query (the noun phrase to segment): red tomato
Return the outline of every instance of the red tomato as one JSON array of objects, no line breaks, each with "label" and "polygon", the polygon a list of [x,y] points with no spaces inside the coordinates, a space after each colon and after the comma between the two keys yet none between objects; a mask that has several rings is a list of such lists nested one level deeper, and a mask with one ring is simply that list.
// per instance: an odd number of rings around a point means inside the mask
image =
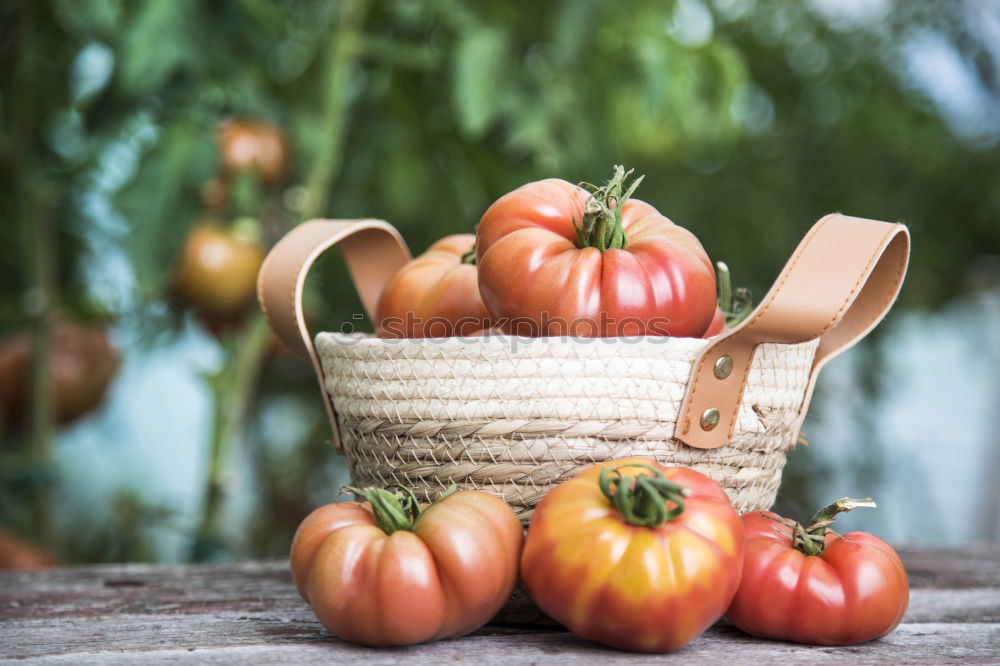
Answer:
[{"label": "red tomato", "polygon": [[808,529],[769,512],[753,512],[742,516],[747,542],[742,583],[727,614],[728,619],[741,630],[759,637],[822,645],[847,645],[875,639],[892,631],[904,616],[909,601],[907,576],[898,555],[886,542],[868,533],[857,532],[840,535],[826,529],[836,512],[859,506],[875,506],[870,500],[860,501],[845,498],[819,512]]},{"label": "red tomato", "polygon": [[[110,340],[106,327],[89,325],[69,318],[61,318],[55,322],[49,361],[49,373],[55,423],[67,424],[98,407],[117,373],[120,363],[120,356]],[[29,333],[25,331],[14,335],[0,343],[0,414],[14,422],[22,422],[27,415],[31,385],[31,360],[34,345]]]},{"label": "red tomato", "polygon": [[668,468],[646,459],[630,458],[598,464],[552,490],[534,510],[522,559],[522,578],[532,598],[543,611],[581,637],[623,649],[646,652],[667,652],[681,648],[724,614],[738,586],[743,554],[742,524],[725,493],[715,481],[693,470],[680,467]]},{"label": "red tomato", "polygon": [[412,497],[373,489],[364,492],[369,503],[336,503],[318,508],[301,523],[292,542],[291,564],[294,581],[304,599],[310,603],[318,619],[329,631],[348,641],[375,646],[406,645],[467,634],[489,621],[509,598],[518,574],[518,564],[523,542],[521,525],[512,510],[498,497],[482,492],[456,492],[421,511]]},{"label": "red tomato", "polygon": [[712,265],[696,236],[670,221],[647,203],[629,198],[641,178],[624,190],[626,172],[618,166],[610,183],[593,193],[560,179],[547,179],[522,186],[497,200],[485,213],[478,228],[477,241],[480,292],[487,307],[498,318],[512,322],[506,327],[522,335],[575,335],[589,337],[641,335],[701,336],[711,322],[715,307],[715,279]]},{"label": "red tomato", "polygon": [[389,281],[384,289],[377,307],[377,336],[387,338],[414,338],[464,336],[474,334],[490,326],[490,315],[479,293],[477,269],[474,260],[475,235],[469,234],[457,234],[448,236],[434,243],[426,252],[404,265]]},{"label": "red tomato", "polygon": [[721,308],[717,306],[715,313],[708,328],[702,336],[704,338],[709,338],[717,335],[727,328],[724,314]]}]

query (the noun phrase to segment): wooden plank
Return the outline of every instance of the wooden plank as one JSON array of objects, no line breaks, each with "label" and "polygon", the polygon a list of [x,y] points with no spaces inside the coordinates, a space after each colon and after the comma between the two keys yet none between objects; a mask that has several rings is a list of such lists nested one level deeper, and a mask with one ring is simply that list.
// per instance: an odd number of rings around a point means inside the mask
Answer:
[{"label": "wooden plank", "polygon": [[[154,613],[133,613],[126,610],[97,614],[71,614],[54,617],[41,615],[3,622],[1,656],[18,657],[37,657],[64,652],[87,654],[113,649],[127,652],[164,649],[269,645],[298,645],[335,642],[315,619],[307,605],[300,601],[292,608],[265,610],[224,610],[212,605],[192,613],[190,608]],[[963,627],[991,627],[1000,633],[1000,587],[979,590],[915,590],[903,628],[913,632],[915,627],[956,625],[958,632]],[[542,635],[550,637],[563,633],[544,629],[489,626],[476,633],[477,638],[488,637],[507,639],[515,637],[518,644],[527,636]],[[743,635],[732,627],[719,626],[707,636],[730,638]],[[770,646],[775,644],[761,641],[752,641]]]},{"label": "wooden plank", "polygon": [[901,547],[898,551],[906,568],[911,587],[1000,587],[1000,543],[975,543],[956,548]]},{"label": "wooden plank", "polygon": [[796,645],[755,640],[730,627],[713,628],[681,650],[671,655],[639,655],[617,651],[577,639],[565,632],[533,633],[521,635],[478,635],[461,639],[399,649],[374,649],[346,644],[333,639],[294,645],[264,643],[259,645],[199,648],[149,648],[142,651],[75,652],[32,659],[34,664],[141,664],[145,665],[173,663],[182,659],[205,664],[315,664],[348,663],[378,664],[384,666],[454,663],[472,661],[478,666],[551,663],[598,664],[662,664],[666,663],[739,665],[746,664],[996,664],[999,658],[1000,628],[994,624],[916,624],[903,626],[885,639],[855,646],[837,648]]},{"label": "wooden plank", "polygon": [[[285,561],[196,566],[126,565],[66,567],[37,572],[0,572],[0,659],[30,659],[39,663],[160,663],[188,655],[203,663],[304,663],[357,660],[388,664],[474,659],[483,664],[557,661],[569,656],[584,662],[663,661],[664,657],[643,657],[617,652],[578,640],[565,632],[536,627],[520,628],[488,626],[468,638],[399,650],[374,650],[346,644],[328,635],[295,592]],[[898,663],[1000,663],[1000,544],[945,550],[901,549],[913,583],[910,608],[902,626],[885,640],[847,648],[821,648],[763,641],[747,637],[727,624],[719,624],[674,657],[689,663],[759,663],[764,662],[857,663],[883,661]]]}]

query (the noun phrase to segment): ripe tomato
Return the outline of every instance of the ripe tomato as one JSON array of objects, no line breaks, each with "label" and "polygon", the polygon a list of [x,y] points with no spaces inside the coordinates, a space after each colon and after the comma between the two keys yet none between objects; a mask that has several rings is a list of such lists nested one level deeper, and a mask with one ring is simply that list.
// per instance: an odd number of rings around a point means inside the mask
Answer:
[{"label": "ripe tomato", "polygon": [[482,492],[456,492],[421,510],[414,497],[371,488],[363,493],[369,502],[328,504],[314,511],[301,523],[292,542],[291,567],[295,584],[305,600],[309,602],[321,623],[332,633],[348,641],[376,646],[405,645],[467,634],[485,624],[507,602],[516,581],[523,539],[520,523],[511,509],[498,497]]},{"label": "ripe tomato", "polygon": [[0,528],[0,569],[8,569],[25,570],[45,568],[56,564],[55,558],[49,553],[35,545],[20,538],[4,528]]},{"label": "ripe tomato", "polygon": [[629,198],[641,179],[624,190],[627,174],[618,166],[614,176],[604,188],[595,188],[593,193],[557,178],[530,183],[501,197],[485,213],[478,228],[477,239],[480,290],[487,308],[513,331],[523,335],[573,335],[589,337],[640,335],[702,336],[711,321],[715,307],[715,279],[712,265],[696,236],[670,221],[647,203]]},{"label": "ripe tomato", "polygon": [[835,514],[859,506],[875,506],[871,501],[844,498],[817,513],[808,529],[770,512],[756,511],[742,516],[747,542],[742,583],[727,614],[728,619],[741,630],[759,637],[823,645],[848,645],[878,638],[892,631],[904,616],[909,601],[907,576],[898,555],[886,542],[868,533],[857,532],[840,535],[827,529]]},{"label": "ripe tomato", "polygon": [[284,133],[279,126],[266,122],[242,119],[225,121],[218,128],[218,140],[221,152],[221,169],[224,176],[230,178],[242,170],[249,170],[257,174],[263,184],[273,186],[280,184],[286,175],[288,160],[288,146]]},{"label": "ripe tomato", "polygon": [[720,261],[716,263],[717,278],[719,294],[715,313],[709,327],[701,337],[706,338],[713,337],[727,329],[735,326],[744,320],[752,310],[752,298],[749,290],[741,287],[734,290],[731,285],[731,278],[729,270],[726,264]]},{"label": "ripe tomato", "polygon": [[711,322],[708,328],[702,336],[704,338],[709,338],[717,335],[727,328],[724,314],[721,307],[717,306]]},{"label": "ripe tomato", "polygon": [[677,467],[669,468],[639,457],[601,463],[553,489],[534,510],[522,559],[522,578],[532,598],[544,612],[579,636],[618,648],[646,652],[668,652],[682,647],[723,615],[739,583],[743,552],[742,523],[719,484],[692,469]]},{"label": "ripe tomato", "polygon": [[200,223],[191,230],[183,247],[175,280],[176,292],[181,300],[206,314],[220,316],[237,314],[255,298],[257,274],[263,261],[264,253],[255,224],[250,220],[226,229],[210,222]]},{"label": "ripe tomato", "polygon": [[377,336],[387,338],[414,338],[464,336],[473,334],[491,326],[490,315],[479,293],[477,270],[474,261],[475,236],[471,234],[457,234],[448,236],[434,243],[426,252],[404,265],[389,281],[384,289],[377,307]]},{"label": "ripe tomato", "polygon": [[[110,341],[107,330],[102,326],[89,325],[66,318],[61,318],[55,322],[49,361],[49,368],[55,423],[66,424],[91,411],[100,404],[118,369],[121,359]],[[0,346],[0,409],[9,420],[20,423],[26,415],[31,385],[32,339],[28,332],[21,332],[5,340]]]}]

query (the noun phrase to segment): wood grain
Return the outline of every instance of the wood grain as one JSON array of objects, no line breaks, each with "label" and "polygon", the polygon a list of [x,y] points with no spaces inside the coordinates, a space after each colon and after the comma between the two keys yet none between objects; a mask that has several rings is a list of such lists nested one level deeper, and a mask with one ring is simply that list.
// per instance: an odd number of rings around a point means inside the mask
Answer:
[{"label": "wood grain", "polygon": [[607,649],[550,628],[488,626],[466,638],[402,649],[380,650],[350,645],[330,636],[316,621],[307,605],[297,597],[285,562],[256,562],[199,566],[127,565],[65,567],[34,572],[0,572],[0,660],[6,663],[77,664],[154,664],[181,661],[214,664],[331,663],[425,664],[474,660],[477,665],[560,662],[570,657],[580,663],[625,663],[757,664],[774,662],[822,664],[895,663],[1000,663],[1000,544],[984,544],[955,549],[900,548],[912,581],[911,605],[902,626],[883,640],[845,648],[814,647],[755,640],[722,621],[678,653],[666,657],[634,655]]}]

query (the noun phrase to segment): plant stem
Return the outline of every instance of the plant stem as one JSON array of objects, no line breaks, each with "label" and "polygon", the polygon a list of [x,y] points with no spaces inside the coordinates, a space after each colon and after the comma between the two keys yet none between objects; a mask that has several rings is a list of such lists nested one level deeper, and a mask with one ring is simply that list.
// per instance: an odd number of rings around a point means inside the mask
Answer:
[{"label": "plant stem", "polygon": [[792,540],[794,547],[804,554],[815,556],[821,555],[825,548],[825,541],[829,527],[834,521],[836,516],[840,513],[848,512],[856,508],[876,508],[876,504],[871,498],[859,499],[845,497],[837,500],[816,512],[807,527],[793,521],[788,521],[792,529]]},{"label": "plant stem", "polygon": [[578,185],[592,193],[585,203],[583,219],[579,228],[574,224],[577,234],[577,244],[579,248],[595,247],[602,252],[609,249],[624,249],[627,245],[627,237],[624,231],[622,220],[622,207],[641,183],[644,177],[639,177],[626,187],[627,181],[633,170],[626,171],[622,165],[615,165],[614,174],[604,186],[598,187],[585,182]]},{"label": "plant stem", "polygon": [[870,498],[858,499],[845,497],[839,499],[816,512],[810,521],[810,531],[816,526],[832,521],[838,513],[845,513],[857,508],[877,508],[875,501]]},{"label": "plant stem", "polygon": [[[32,320],[32,354],[30,374],[30,442],[29,455],[32,466],[36,471],[47,472],[49,468],[54,415],[53,390],[50,368],[57,287],[55,260],[55,236],[51,218],[36,192],[27,194],[30,219],[29,223],[31,268],[29,310]],[[51,547],[54,539],[52,516],[52,500],[46,473],[44,482],[34,488],[34,521],[42,543]]]},{"label": "plant stem", "polygon": [[[262,314],[256,311],[237,337],[232,382],[228,396],[226,384],[216,386],[216,402],[204,510],[195,541],[193,556],[196,560],[210,557],[215,546],[221,543],[218,523],[225,492],[227,460],[232,449],[245,436],[245,427],[255,395],[260,370],[271,340],[268,326]],[[349,92],[359,51],[360,31],[366,7],[366,0],[345,0],[341,6],[338,25],[330,43],[325,70],[324,114],[318,155],[308,177],[306,186],[307,198],[303,213],[306,219],[322,215],[326,212],[329,191],[342,163],[341,156],[350,99]]]},{"label": "plant stem", "polygon": [[264,317],[256,313],[249,323],[240,330],[232,354],[231,373],[225,370],[213,380],[214,405],[212,437],[203,511],[192,554],[194,560],[213,559],[222,541],[219,531],[219,517],[226,494],[227,462],[231,453],[244,439],[251,406],[254,400],[260,369],[270,341],[270,334]]},{"label": "plant stem", "polygon": [[717,261],[716,266],[718,289],[718,304],[724,314],[730,313],[733,305],[733,299],[731,275],[727,265],[721,261]]},{"label": "plant stem", "polygon": [[306,202],[303,213],[307,219],[321,215],[326,211],[331,185],[340,168],[344,135],[350,103],[350,90],[354,75],[354,68],[361,50],[361,37],[360,32],[366,9],[366,0],[344,0],[341,4],[337,29],[329,44],[325,69],[324,112],[316,162],[313,166],[306,183]]}]

